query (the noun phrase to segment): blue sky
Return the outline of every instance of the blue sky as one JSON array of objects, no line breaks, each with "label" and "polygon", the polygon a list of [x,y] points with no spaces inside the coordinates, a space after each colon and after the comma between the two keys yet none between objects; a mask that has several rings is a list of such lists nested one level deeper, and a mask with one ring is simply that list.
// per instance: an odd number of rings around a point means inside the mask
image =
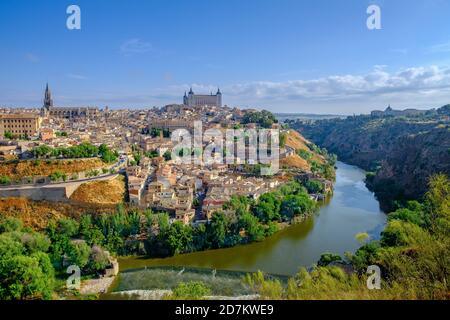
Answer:
[{"label": "blue sky", "polygon": [[[164,0],[130,0],[126,1],[100,0],[43,0],[39,1],[1,0],[0,8],[0,106],[16,106],[37,107],[41,106],[45,82],[50,82],[56,105],[67,106],[91,105],[130,108],[160,106],[170,103],[180,103],[184,92],[192,85],[196,93],[208,93],[221,87],[225,103],[231,106],[263,108],[277,112],[305,112],[342,114],[363,113],[390,105],[399,108],[413,107],[422,108],[438,107],[450,102],[450,0],[387,1],[347,0],[196,0],[186,1]],[[66,25],[66,9],[71,3],[81,7],[81,30],[67,30]],[[368,30],[366,9],[371,3],[381,7],[382,30]]]}]

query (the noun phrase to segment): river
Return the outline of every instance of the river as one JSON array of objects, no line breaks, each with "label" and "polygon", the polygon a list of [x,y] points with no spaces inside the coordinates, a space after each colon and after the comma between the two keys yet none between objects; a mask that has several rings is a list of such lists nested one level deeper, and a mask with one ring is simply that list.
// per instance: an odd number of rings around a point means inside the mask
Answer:
[{"label": "river", "polygon": [[317,213],[302,223],[291,226],[260,242],[226,249],[212,250],[181,255],[169,258],[161,259],[126,258],[119,261],[121,271],[146,267],[165,266],[176,266],[208,268],[222,270],[251,272],[260,270],[268,273],[280,275],[294,275],[301,266],[309,266],[316,263],[322,253],[327,252],[342,254],[346,252],[354,252],[360,245],[354,237],[358,232],[367,232],[371,239],[378,239],[386,221],[386,216],[380,209],[379,204],[372,193],[364,185],[365,172],[357,167],[338,162],[337,166],[335,187],[333,197],[325,203]]}]

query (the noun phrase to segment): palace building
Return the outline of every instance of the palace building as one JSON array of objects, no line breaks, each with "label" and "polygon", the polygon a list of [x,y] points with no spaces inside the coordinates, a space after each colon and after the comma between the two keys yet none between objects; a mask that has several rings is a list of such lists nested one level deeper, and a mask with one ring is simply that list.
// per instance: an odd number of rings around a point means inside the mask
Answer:
[{"label": "palace building", "polygon": [[41,114],[44,116],[48,116],[58,118],[66,118],[68,119],[80,117],[96,117],[99,113],[99,109],[96,107],[54,107],[51,92],[49,88],[48,83],[45,91],[44,102]]},{"label": "palace building", "polygon": [[214,96],[212,93],[209,95],[200,95],[194,94],[193,90],[191,88],[188,94],[184,93],[183,101],[184,105],[191,107],[213,106],[218,107],[222,107],[222,94],[219,88],[217,92]]}]

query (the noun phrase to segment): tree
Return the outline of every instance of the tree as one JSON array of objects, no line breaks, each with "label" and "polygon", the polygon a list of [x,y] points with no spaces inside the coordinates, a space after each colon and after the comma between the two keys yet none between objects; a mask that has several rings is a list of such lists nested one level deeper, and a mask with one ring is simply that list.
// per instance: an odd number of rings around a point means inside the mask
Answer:
[{"label": "tree", "polygon": [[166,161],[170,161],[172,158],[171,152],[170,151],[166,151],[163,155],[163,156],[165,160]]},{"label": "tree", "polygon": [[6,131],[4,134],[4,137],[7,139],[12,140],[14,137],[12,133],[10,131]]},{"label": "tree", "polygon": [[0,258],[0,299],[6,300],[40,298],[47,299],[51,298],[54,285],[54,272],[48,256],[44,253],[38,253],[30,256],[17,255],[8,259]]},{"label": "tree", "polygon": [[218,212],[213,215],[209,226],[209,230],[210,240],[214,248],[219,248],[224,247],[227,233],[229,224],[228,220],[223,212]]},{"label": "tree", "polygon": [[181,221],[175,221],[170,227],[167,233],[166,243],[167,243],[171,255],[178,254],[184,252],[188,244],[192,242],[192,230],[190,226],[185,226]]},{"label": "tree", "polygon": [[70,243],[67,255],[70,264],[76,265],[82,269],[83,268],[88,264],[90,255],[91,253],[91,248],[87,245],[85,241],[79,240],[75,241],[73,241]]},{"label": "tree", "polygon": [[266,222],[277,220],[281,218],[280,214],[281,202],[280,198],[277,193],[267,193],[260,196],[258,203],[254,206],[253,211],[255,214],[261,221]]},{"label": "tree", "polygon": [[314,209],[315,205],[313,201],[309,197],[307,194],[300,194],[298,195],[291,195],[286,197],[282,204],[281,213],[283,217],[290,219],[297,215],[302,215],[310,212]]},{"label": "tree", "polygon": [[323,254],[322,254],[319,261],[318,262],[318,266],[327,266],[333,262],[342,261],[342,259],[339,255],[331,253],[325,253]]},{"label": "tree", "polygon": [[247,239],[251,242],[256,241],[262,241],[265,237],[265,232],[264,228],[260,223],[257,217],[256,217],[249,213],[245,213],[240,217],[239,222],[239,227],[244,229],[246,232]]},{"label": "tree", "polygon": [[255,123],[259,125],[264,128],[271,128],[273,124],[278,122],[275,116],[270,112],[266,110],[261,110],[263,111],[255,112],[247,112],[244,116],[242,120],[243,125],[244,124]]},{"label": "tree", "polygon": [[305,184],[305,186],[309,193],[315,194],[324,192],[324,188],[323,184],[319,181],[315,180],[308,180]]},{"label": "tree", "polygon": [[93,246],[90,253],[89,261],[88,266],[89,270],[96,272],[101,271],[107,268],[110,264],[109,257],[107,254],[101,247],[97,246]]},{"label": "tree", "polygon": [[205,249],[209,247],[208,237],[206,227],[204,224],[200,224],[193,228],[193,245],[195,250],[200,250]]}]

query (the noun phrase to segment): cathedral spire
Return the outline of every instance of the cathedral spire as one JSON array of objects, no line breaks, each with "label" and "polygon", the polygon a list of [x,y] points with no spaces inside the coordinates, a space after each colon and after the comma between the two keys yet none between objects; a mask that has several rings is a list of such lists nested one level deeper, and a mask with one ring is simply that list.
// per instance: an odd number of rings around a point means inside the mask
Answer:
[{"label": "cathedral spire", "polygon": [[47,81],[46,88],[44,98],[44,108],[49,109],[51,107],[53,107],[53,100],[51,94],[51,92],[49,88],[48,82]]}]

